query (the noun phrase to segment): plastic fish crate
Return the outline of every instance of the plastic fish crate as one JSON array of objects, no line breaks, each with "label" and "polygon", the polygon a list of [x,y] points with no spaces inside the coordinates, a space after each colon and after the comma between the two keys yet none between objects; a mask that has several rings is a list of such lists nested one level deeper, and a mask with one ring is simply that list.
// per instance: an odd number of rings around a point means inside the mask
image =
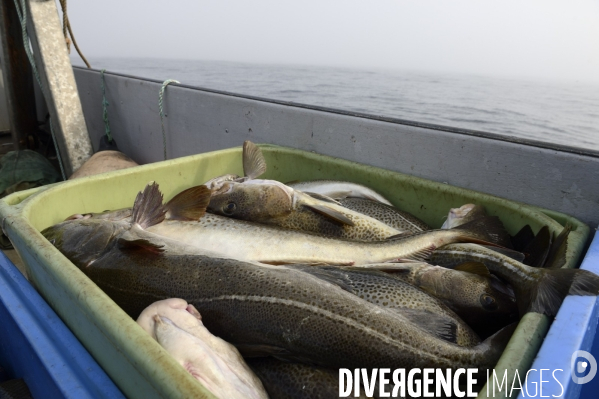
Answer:
[{"label": "plastic fish crate", "polygon": [[[23,259],[32,282],[98,362],[127,396],[143,398],[158,397],[213,397],[202,387],[105,294],[38,232],[76,213],[96,212],[132,206],[135,196],[149,181],[157,181],[167,200],[183,189],[200,184],[216,176],[229,173],[242,174],[241,147],[165,161],[62,183],[48,188],[13,194],[0,201],[0,214],[4,220],[3,229]],[[473,202],[482,205],[490,214],[499,216],[512,235],[528,223],[536,233],[545,224],[553,232],[559,233],[566,222],[572,223],[573,229],[568,239],[567,267],[576,267],[589,234],[589,227],[572,217],[481,193],[314,153],[270,145],[260,145],[269,167],[264,177],[284,181],[322,179],[346,180],[363,184],[380,192],[399,208],[412,213],[433,227],[440,227],[450,208]],[[542,342],[550,323],[546,316],[530,313],[523,317],[496,367],[498,373],[508,370],[509,375],[528,370]],[[484,388],[479,397],[484,397]]]},{"label": "plastic fish crate", "polygon": [[0,368],[4,369],[6,378],[23,378],[34,398],[107,398],[119,399],[125,397],[55,313],[4,254],[0,253]]},{"label": "plastic fish crate", "polygon": [[[599,374],[586,384],[576,384],[571,377],[573,370],[577,377],[583,377],[591,372],[590,368],[580,373],[575,369],[572,357],[575,352],[581,350],[588,352],[595,359],[599,359],[599,338],[597,334],[597,327],[599,319],[599,299],[595,297],[570,296],[565,299],[530,369],[541,370],[562,370],[547,379],[543,387],[543,396],[555,397],[591,399],[599,397]],[[599,274],[599,233],[595,233],[594,239],[581,264],[581,268]],[[534,383],[540,380],[536,378],[526,384],[529,394],[520,394],[519,398],[531,397],[538,388]],[[584,362],[589,359],[577,359]]]}]

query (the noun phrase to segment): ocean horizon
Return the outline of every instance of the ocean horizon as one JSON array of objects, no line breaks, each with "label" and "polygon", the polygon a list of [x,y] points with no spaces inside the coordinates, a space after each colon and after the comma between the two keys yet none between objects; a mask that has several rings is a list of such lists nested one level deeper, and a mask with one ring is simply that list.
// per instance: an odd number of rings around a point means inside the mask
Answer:
[{"label": "ocean horizon", "polygon": [[[305,104],[410,121],[473,130],[597,151],[599,150],[599,84],[571,81],[554,81],[535,79],[483,76],[464,73],[379,69],[367,69],[303,65],[261,64],[238,62],[170,59],[91,57],[90,62],[93,68],[158,80],[175,79],[185,84],[246,95]],[[73,65],[84,66],[80,59],[72,56]]]}]

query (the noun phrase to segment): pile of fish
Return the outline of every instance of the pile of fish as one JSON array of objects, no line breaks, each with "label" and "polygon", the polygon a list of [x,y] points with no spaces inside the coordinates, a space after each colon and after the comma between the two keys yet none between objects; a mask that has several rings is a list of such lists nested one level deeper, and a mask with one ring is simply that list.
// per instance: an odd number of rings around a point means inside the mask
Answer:
[{"label": "pile of fish", "polygon": [[[417,218],[392,206],[388,200],[367,187],[347,182],[319,181],[284,184],[278,181],[257,179],[266,171],[266,164],[258,147],[246,141],[243,154],[244,176],[224,175],[182,192],[165,204],[157,184],[148,184],[130,208],[95,214],[76,215],[43,231],[43,235],[178,359],[218,397],[267,397],[264,388],[271,398],[334,397],[338,394],[338,368],[377,368],[466,368],[493,369],[514,329],[514,322],[528,311],[554,316],[566,295],[598,295],[599,276],[584,270],[563,269],[569,227],[554,238],[545,227],[535,235],[529,227],[511,238],[497,217],[487,215],[482,207],[470,204],[451,210],[443,229],[433,230]],[[198,344],[197,353],[182,345]]]}]

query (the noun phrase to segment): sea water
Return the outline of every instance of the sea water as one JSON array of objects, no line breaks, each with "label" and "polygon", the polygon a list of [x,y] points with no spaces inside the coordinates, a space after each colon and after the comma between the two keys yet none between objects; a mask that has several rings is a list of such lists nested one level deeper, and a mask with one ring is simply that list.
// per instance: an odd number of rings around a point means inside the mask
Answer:
[{"label": "sea water", "polygon": [[[175,79],[184,84],[247,95],[312,105],[411,121],[473,130],[599,151],[599,85],[575,81],[549,81],[422,71],[376,70],[300,65],[282,65],[193,60],[128,58],[91,58],[93,68],[158,80]],[[73,65],[83,65],[79,59],[73,57]]]}]

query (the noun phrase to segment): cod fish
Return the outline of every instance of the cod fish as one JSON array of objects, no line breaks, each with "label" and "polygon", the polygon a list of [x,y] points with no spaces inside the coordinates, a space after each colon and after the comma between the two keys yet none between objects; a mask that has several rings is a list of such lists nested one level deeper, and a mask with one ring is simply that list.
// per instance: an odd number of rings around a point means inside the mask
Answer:
[{"label": "cod fish", "polygon": [[[339,199],[350,197],[366,198],[389,205],[393,205],[390,202],[377,192],[365,186],[350,182],[326,180],[317,180],[305,182],[295,182],[287,185],[300,191],[323,195],[330,198]],[[204,184],[212,190],[218,190],[226,182],[243,182],[257,178],[266,172],[267,168],[266,162],[260,148],[250,141],[246,140],[243,145],[242,159],[244,174],[244,178],[234,174],[227,174],[213,178]]]},{"label": "cod fish", "polygon": [[[165,217],[164,221],[147,226],[147,232],[176,240],[182,245],[188,245],[203,251],[218,251],[228,254],[230,258],[251,260],[269,264],[290,264],[295,263],[349,265],[404,260],[425,260],[435,248],[451,242],[485,242],[486,235],[477,231],[481,226],[476,226],[475,231],[457,229],[449,230],[434,230],[417,234],[410,237],[400,237],[378,242],[357,242],[330,238],[237,220],[211,214],[202,215],[210,198],[210,191],[204,186],[197,186],[186,190],[177,195],[159,210]],[[89,214],[66,220],[93,220],[116,221],[127,224],[131,222],[132,209],[127,209],[101,214]]]},{"label": "cod fish", "polygon": [[467,264],[459,265],[454,269],[450,269],[425,263],[406,263],[393,265],[392,271],[387,264],[387,270],[392,273],[394,277],[401,279],[419,288],[442,301],[482,337],[487,337],[518,319],[518,310],[513,291],[510,287],[494,276],[481,264]]},{"label": "cod fish", "polygon": [[143,228],[160,222],[164,217],[161,195],[156,195],[157,187],[151,184],[136,198],[130,228],[122,229],[124,223],[91,219],[66,221],[44,230],[43,235],[132,317],[137,317],[142,310],[157,300],[182,297],[202,314],[202,321],[209,331],[236,346],[244,356],[274,356],[289,361],[299,361],[330,368],[426,367],[490,369],[495,365],[513,329],[505,329],[473,348],[465,348],[438,338],[400,314],[368,302],[324,280],[299,270],[238,260],[198,250],[195,254],[177,242],[148,232]]},{"label": "cod fish", "polygon": [[354,265],[404,260],[427,260],[433,250],[446,244],[458,242],[480,242],[488,245],[488,238],[484,231],[476,230],[469,230],[466,224],[461,229],[441,230],[432,230],[408,236],[388,239],[384,241],[370,242],[351,241],[327,237],[234,219],[207,213],[198,221],[187,221],[167,220],[148,227],[147,231],[165,237],[205,250],[212,251],[217,250],[228,254],[232,258],[250,260],[275,265],[296,263],[340,265]]},{"label": "cod fish", "polygon": [[183,299],[171,298],[153,303],[144,310],[137,319],[137,323],[147,332],[166,350],[195,378],[205,387],[217,397],[222,399],[235,398],[243,399],[247,398],[260,399],[269,398],[260,380],[250,369],[234,346],[211,334],[202,323],[200,313]]},{"label": "cod fish", "polygon": [[429,226],[419,219],[407,212],[402,211],[392,206],[376,201],[368,199],[351,197],[349,198],[339,199],[338,202],[344,207],[371,217],[384,223],[400,231],[412,232],[414,233],[427,230],[431,230]]},{"label": "cod fish", "polygon": [[436,335],[440,338],[454,342],[461,346],[471,347],[480,343],[480,339],[474,331],[455,313],[440,300],[413,285],[395,277],[395,276],[381,271],[350,267],[318,266],[302,266],[290,265],[291,268],[297,268],[336,285],[349,292],[369,302],[398,312],[426,330],[433,330],[435,325],[446,323],[452,331],[448,333],[443,333]]},{"label": "cod fish", "polygon": [[208,210],[209,212],[237,219],[278,226],[283,228],[314,233],[325,236],[342,238],[363,241],[380,241],[403,232],[375,219],[342,206],[332,200],[314,197],[293,189],[277,181],[253,179],[242,183],[234,182],[224,182],[219,190],[213,191]]},{"label": "cod fish", "polygon": [[599,276],[586,270],[576,269],[541,269],[528,266],[500,253],[476,244],[452,244],[436,250],[431,257],[431,262],[443,266],[452,268],[464,263],[479,262],[485,265],[489,271],[510,284],[514,290],[517,305],[521,316],[528,312],[535,312],[544,314],[550,317],[555,316],[565,296],[570,295],[577,295],[594,296],[599,294]]},{"label": "cod fish", "polygon": [[244,174],[244,178],[234,174],[226,174],[221,176],[217,176],[203,184],[213,191],[220,189],[225,182],[242,182],[254,179],[265,173],[267,169],[267,165],[260,148],[250,141],[246,140],[243,145],[242,156]]},{"label": "cod fish", "polygon": [[355,198],[362,198],[377,201],[387,205],[392,206],[390,202],[380,194],[373,190],[365,186],[355,183],[342,181],[326,180],[312,180],[314,181],[297,182],[289,183],[288,186],[300,191],[308,193],[313,193],[327,196],[334,199]]}]

